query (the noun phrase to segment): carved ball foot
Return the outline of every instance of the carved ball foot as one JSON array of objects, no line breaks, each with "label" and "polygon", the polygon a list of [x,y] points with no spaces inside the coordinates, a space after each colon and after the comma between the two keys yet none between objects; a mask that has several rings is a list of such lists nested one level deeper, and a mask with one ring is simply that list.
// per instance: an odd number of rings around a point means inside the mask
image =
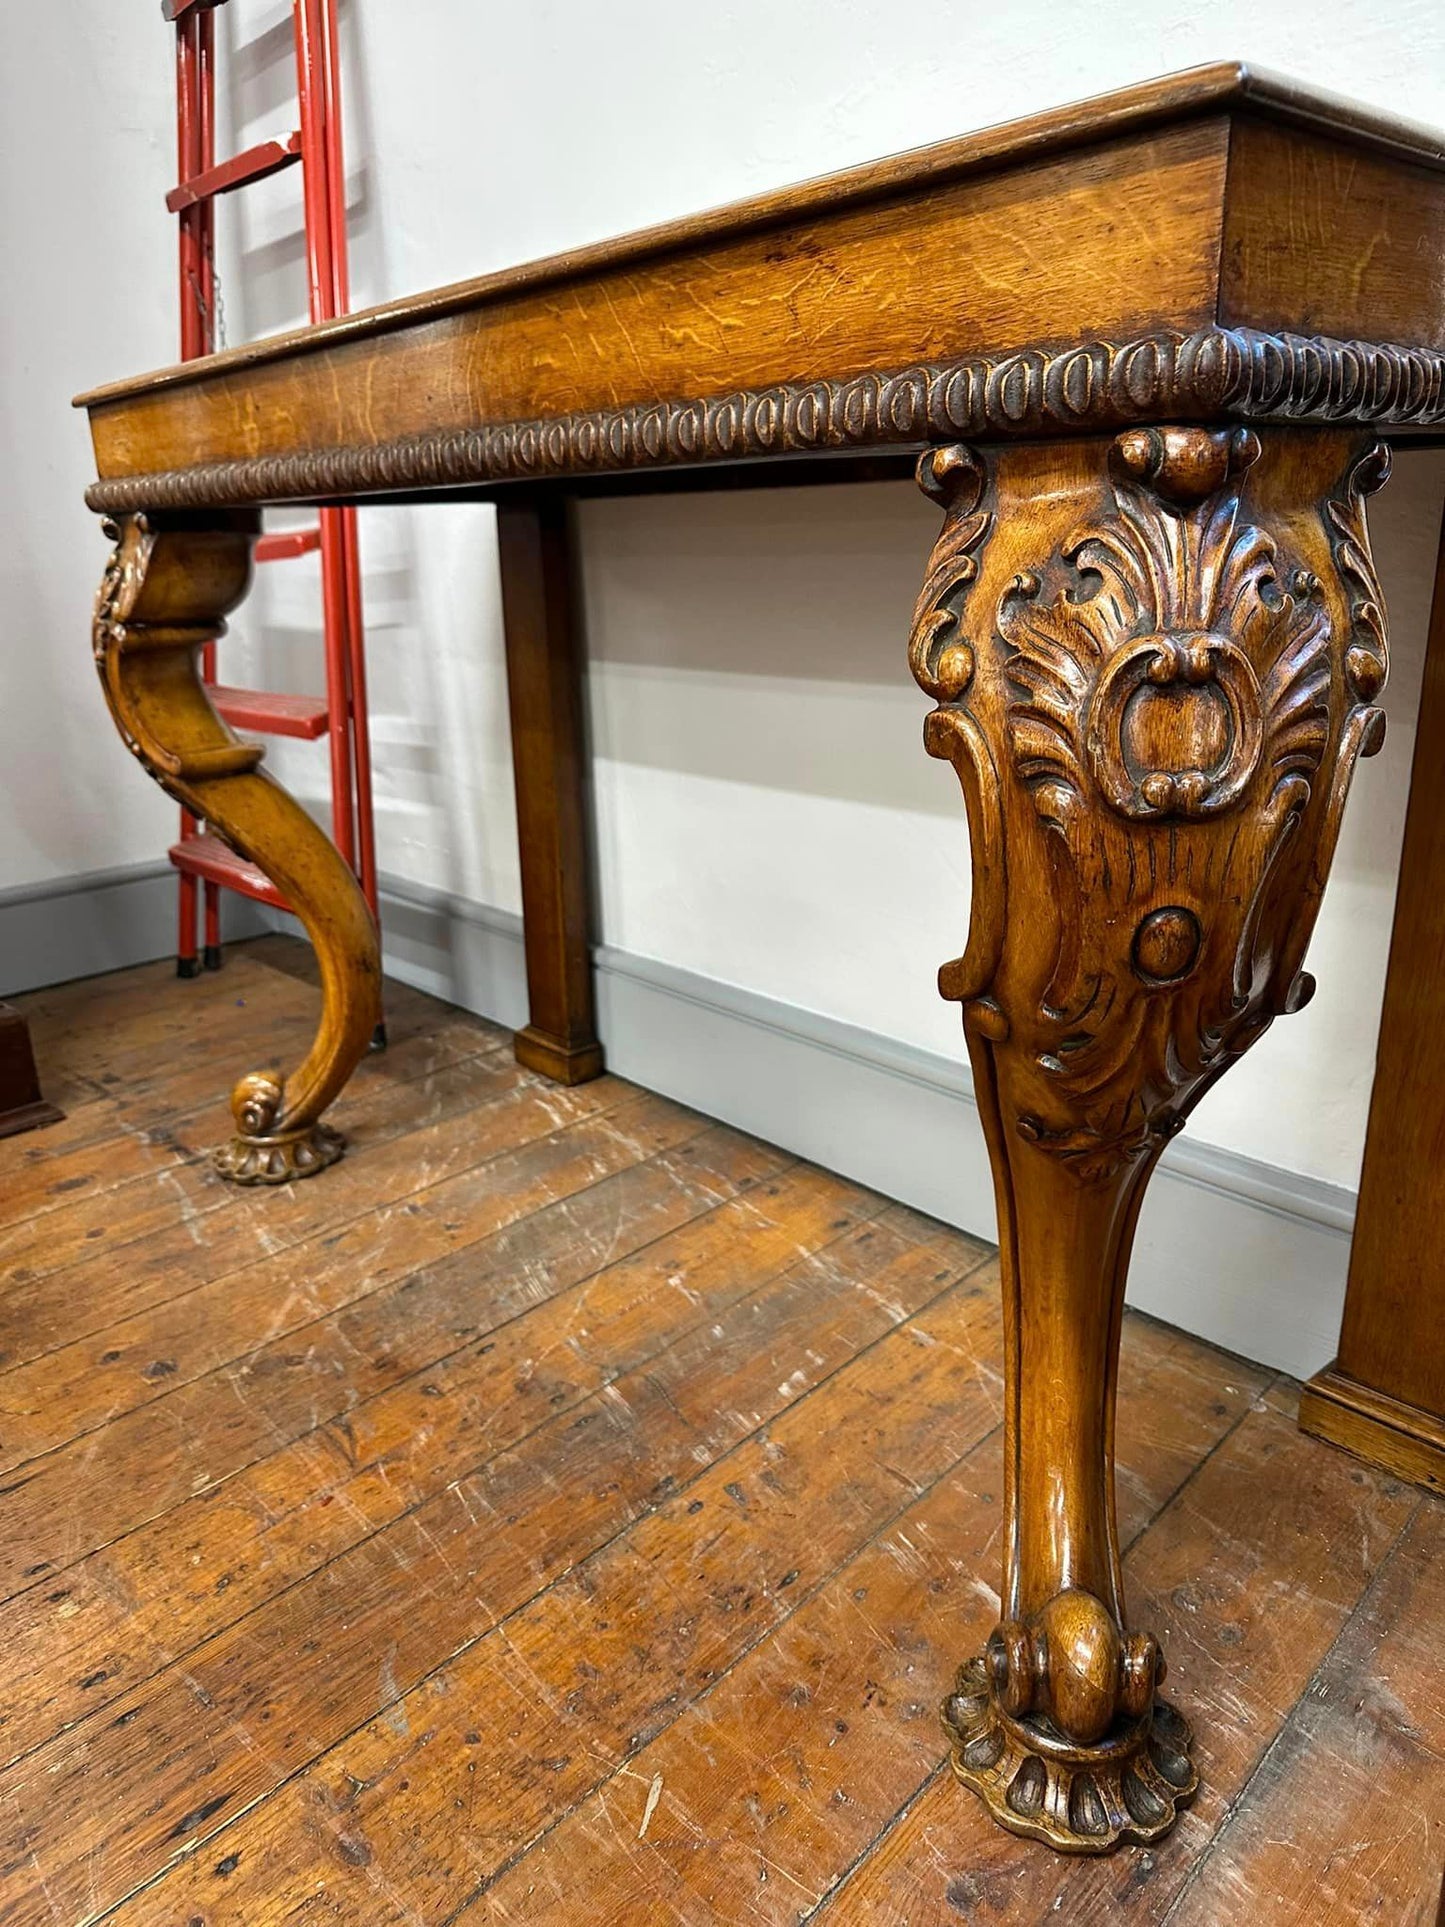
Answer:
[{"label": "carved ball foot", "polygon": [[342,1158],[346,1141],[342,1134],[320,1121],[301,1130],[257,1138],[237,1135],[214,1153],[214,1166],[224,1179],[242,1185],[276,1185],[315,1175]]},{"label": "carved ball foot", "polygon": [[992,1694],[984,1655],[960,1667],[953,1692],[943,1704],[942,1716],[956,1776],[982,1798],[996,1821],[1011,1832],[1045,1842],[1063,1853],[1103,1854],[1128,1841],[1149,1844],[1162,1836],[1197,1790],[1198,1778],[1191,1756],[1192,1735],[1186,1720],[1161,1699],[1140,1720],[1122,1721],[1096,1745],[1077,1746],[1065,1739],[1045,1716],[1030,1715],[1016,1720],[1003,1711]]}]

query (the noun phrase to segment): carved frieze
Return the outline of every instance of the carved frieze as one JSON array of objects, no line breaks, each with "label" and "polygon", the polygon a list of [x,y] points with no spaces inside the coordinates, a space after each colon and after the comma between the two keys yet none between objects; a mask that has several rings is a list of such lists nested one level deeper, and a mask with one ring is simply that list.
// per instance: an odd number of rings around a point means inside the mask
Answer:
[{"label": "carved frieze", "polygon": [[[1096,511],[1041,556],[1008,530],[1009,554],[1021,562],[984,607],[965,608],[996,518],[980,459],[964,450],[935,450],[922,465],[922,483],[948,510],[912,630],[913,673],[940,705],[929,725],[929,747],[961,768],[979,861],[970,952],[944,985],[988,1032],[1008,1033],[1018,1054],[1016,1131],[1091,1176],[1102,1176],[1175,1128],[1189,1099],[1290,1002],[1292,985],[1275,981],[1285,942],[1281,863],[1317,790],[1379,734],[1365,714],[1386,673],[1383,616],[1360,503],[1386,470],[1373,450],[1352,463],[1342,490],[1316,507],[1338,578],[1332,590],[1244,498],[1261,446],[1254,430],[1176,427],[1125,431],[1109,448]],[[1005,759],[1044,831],[1032,844],[1015,828],[1006,854],[998,796]],[[1007,919],[1030,917],[1030,960],[995,982]],[[980,651],[990,652],[990,693],[978,702],[971,691]],[[1018,994],[1030,969],[1037,996]]]},{"label": "carved frieze", "polygon": [[180,509],[611,472],[979,437],[1002,438],[1094,432],[1152,419],[1340,421],[1422,426],[1445,419],[1445,354],[1425,349],[1215,327],[1189,332],[1157,331],[1128,340],[1030,348],[1002,357],[975,356],[834,380],[792,383],[704,398],[668,399],[540,420],[512,421],[423,434],[380,444],[315,449],[102,480],[86,491],[90,506],[99,511]]}]

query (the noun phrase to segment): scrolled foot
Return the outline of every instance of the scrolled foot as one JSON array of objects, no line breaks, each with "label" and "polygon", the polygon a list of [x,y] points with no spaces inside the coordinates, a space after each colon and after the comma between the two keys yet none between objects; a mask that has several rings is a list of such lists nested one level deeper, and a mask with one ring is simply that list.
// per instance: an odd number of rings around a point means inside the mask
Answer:
[{"label": "scrolled foot", "polygon": [[240,1185],[277,1185],[312,1176],[341,1159],[347,1142],[341,1133],[319,1121],[301,1129],[266,1137],[236,1136],[213,1153],[214,1166],[223,1178]]},{"label": "scrolled foot", "polygon": [[1157,1699],[1141,1717],[1120,1719],[1097,1743],[1082,1746],[1067,1739],[1046,1715],[1011,1716],[999,1705],[993,1689],[988,1655],[980,1655],[960,1668],[952,1694],[943,1702],[942,1721],[951,1745],[951,1764],[958,1779],[981,1797],[994,1819],[1011,1832],[1045,1842],[1063,1853],[1106,1854],[1126,1842],[1149,1844],[1166,1833],[1197,1790],[1198,1778],[1192,1757],[1193,1736],[1187,1722],[1166,1702]]},{"label": "scrolled foot", "polygon": [[342,1134],[319,1120],[288,1116],[285,1079],[276,1071],[250,1073],[241,1079],[232,1094],[231,1107],[237,1130],[233,1139],[214,1153],[214,1166],[225,1179],[241,1185],[276,1185],[311,1176],[332,1165],[344,1154],[345,1140]]}]

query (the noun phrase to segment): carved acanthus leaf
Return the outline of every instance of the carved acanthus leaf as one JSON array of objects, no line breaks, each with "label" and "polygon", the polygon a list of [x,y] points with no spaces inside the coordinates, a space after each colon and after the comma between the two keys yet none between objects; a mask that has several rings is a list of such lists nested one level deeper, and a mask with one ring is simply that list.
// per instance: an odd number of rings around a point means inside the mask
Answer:
[{"label": "carved acanthus leaf", "polygon": [[[1377,444],[1357,459],[1347,476],[1344,501],[1334,499],[1325,504],[1335,563],[1349,590],[1353,635],[1345,657],[1345,671],[1352,695],[1369,705],[1382,688],[1388,673],[1388,653],[1383,596],[1371,553],[1365,521],[1364,497],[1382,487],[1390,474],[1391,456],[1386,444]],[[1382,731],[1374,731],[1363,753],[1373,753],[1383,740]]]},{"label": "carved acanthus leaf", "polygon": [[974,654],[960,627],[963,599],[978,573],[978,557],[992,526],[992,515],[980,507],[984,483],[983,465],[971,451],[955,445],[932,451],[919,463],[918,474],[921,487],[945,508],[945,524],[932,552],[910,629],[910,667],[918,683],[939,702],[954,702],[968,686],[974,672]]}]

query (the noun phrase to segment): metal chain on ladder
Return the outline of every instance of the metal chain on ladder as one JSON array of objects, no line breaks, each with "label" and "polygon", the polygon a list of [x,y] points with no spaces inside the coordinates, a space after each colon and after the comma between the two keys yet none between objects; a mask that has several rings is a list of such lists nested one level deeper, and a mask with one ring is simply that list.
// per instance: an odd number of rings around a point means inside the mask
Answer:
[{"label": "metal chain on ladder", "polygon": [[223,350],[228,345],[221,275],[212,252],[207,256],[214,302],[209,306],[194,272],[187,272],[190,290],[201,318],[208,352]]}]

